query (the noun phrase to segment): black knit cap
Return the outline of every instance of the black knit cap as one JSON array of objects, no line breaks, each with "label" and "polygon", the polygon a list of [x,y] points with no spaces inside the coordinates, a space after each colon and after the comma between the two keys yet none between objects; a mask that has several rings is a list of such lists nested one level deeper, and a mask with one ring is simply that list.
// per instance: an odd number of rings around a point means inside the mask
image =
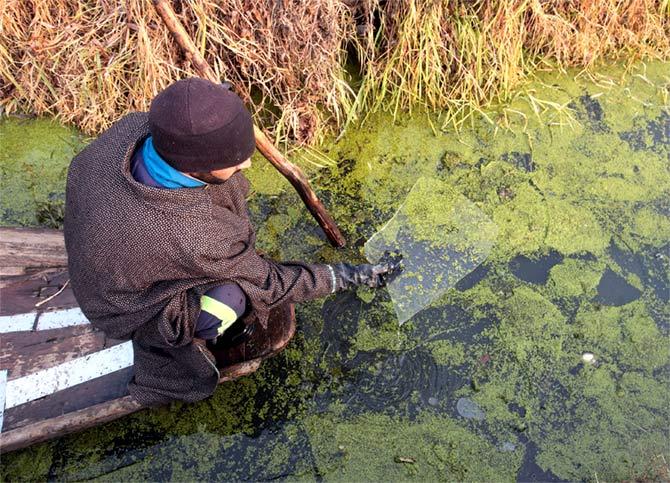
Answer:
[{"label": "black knit cap", "polygon": [[255,138],[251,116],[240,98],[226,87],[200,78],[188,78],[174,83],[158,94],[152,101],[149,112],[149,128],[156,151],[172,166],[179,171],[186,172],[210,171],[234,166],[243,162],[251,156],[255,147]]}]

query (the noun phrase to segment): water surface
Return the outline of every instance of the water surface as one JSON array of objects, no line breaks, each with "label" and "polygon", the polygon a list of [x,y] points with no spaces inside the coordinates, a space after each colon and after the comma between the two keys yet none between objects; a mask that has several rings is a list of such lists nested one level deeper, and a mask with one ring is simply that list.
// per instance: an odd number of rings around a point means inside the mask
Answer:
[{"label": "water surface", "polygon": [[[617,67],[606,68],[590,79],[547,73],[517,96],[513,103],[463,126],[461,132],[440,131],[441,119],[421,114],[395,122],[381,113],[323,149],[339,165],[316,173],[312,182],[347,237],[350,246],[342,252],[331,248],[288,184],[258,159],[250,175],[255,191],[249,201],[259,237],[258,247],[277,259],[361,261],[364,242],[391,217],[417,178],[424,175],[446,181],[485,212],[499,227],[499,238],[488,260],[437,301],[399,328],[388,294],[363,290],[339,294],[297,307],[299,331],[288,349],[263,365],[258,374],[221,386],[212,398],[196,404],[173,404],[2,457],[2,479],[215,480],[438,480],[505,481],[613,480],[666,477],[670,459],[668,389],[669,377],[670,125],[668,64],[639,65],[626,75]],[[4,207],[9,222],[31,220],[16,217]],[[584,353],[594,354],[592,362],[584,362]]]}]

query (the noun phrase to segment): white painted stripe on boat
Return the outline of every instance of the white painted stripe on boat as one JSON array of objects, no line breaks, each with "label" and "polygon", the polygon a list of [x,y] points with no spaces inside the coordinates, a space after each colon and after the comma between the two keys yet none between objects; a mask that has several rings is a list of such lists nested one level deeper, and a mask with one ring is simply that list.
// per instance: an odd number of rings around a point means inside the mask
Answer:
[{"label": "white painted stripe on boat", "polygon": [[90,323],[84,315],[79,307],[73,307],[75,308],[44,312],[38,315],[37,330],[46,330]]},{"label": "white painted stripe on boat", "polygon": [[35,312],[31,312],[29,313],[17,314],[9,316],[0,316],[0,333],[23,331],[32,331],[37,313]]},{"label": "white painted stripe on boat", "polygon": [[35,323],[35,319],[37,316],[37,326],[36,330],[46,330],[86,324],[90,323],[79,307],[77,307],[39,313],[37,312],[32,312],[7,316],[0,316],[0,333],[16,332],[21,331],[32,331]]},{"label": "white painted stripe on boat", "polygon": [[37,399],[128,367],[133,366],[133,355],[132,342],[128,341],[118,345],[30,374],[26,376],[8,381],[6,385],[6,395],[5,408],[11,408]]},{"label": "white painted stripe on boat", "polygon": [[4,418],[5,398],[7,379],[7,370],[1,370],[0,373],[0,434],[2,431],[3,422]]}]

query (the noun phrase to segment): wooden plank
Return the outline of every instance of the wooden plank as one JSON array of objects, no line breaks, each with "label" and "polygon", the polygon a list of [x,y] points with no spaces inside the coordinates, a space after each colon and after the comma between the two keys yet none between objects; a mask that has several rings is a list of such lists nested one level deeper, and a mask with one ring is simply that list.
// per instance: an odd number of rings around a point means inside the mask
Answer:
[{"label": "wooden plank", "polygon": [[28,425],[3,433],[0,439],[0,453],[11,451],[84,429],[90,427],[108,422],[118,418],[137,411],[143,407],[129,396],[123,398],[99,404],[54,418]]},{"label": "wooden plank", "polygon": [[132,343],[129,341],[118,345],[44,369],[16,379],[8,380],[6,391],[5,408],[11,408],[19,405],[89,381],[125,368],[132,366],[134,355]]},{"label": "wooden plank", "polygon": [[13,332],[30,331],[34,328],[38,314],[35,312],[26,313],[13,315],[0,316],[0,333]]},{"label": "wooden plank", "polygon": [[6,392],[7,372],[6,370],[0,370],[0,430],[1,432],[4,420],[5,396]]},{"label": "wooden plank", "polygon": [[76,411],[92,406],[124,397],[129,394],[127,385],[133,374],[133,368],[129,367],[55,393],[37,400],[26,403],[6,410],[4,427],[2,429],[2,433]]},{"label": "wooden plank", "polygon": [[18,347],[7,345],[4,340],[0,346],[0,368],[9,370],[9,379],[14,379],[87,355],[105,348],[105,335],[100,331],[89,331],[81,334],[47,340],[39,344],[25,345]]},{"label": "wooden plank", "polygon": [[51,310],[39,313],[36,328],[37,331],[47,330],[66,327],[76,325],[88,324],[90,323],[79,307],[72,307],[74,308]]},{"label": "wooden plank", "polygon": [[263,359],[259,358],[248,361],[246,361],[221,369],[220,374],[219,384],[237,379],[244,376],[249,375],[256,371],[260,366]]},{"label": "wooden plank", "polygon": [[[2,334],[0,341],[0,361],[7,357],[11,357],[13,353],[17,353],[28,352],[40,344],[47,344],[58,343],[80,335],[99,331],[90,325],[79,325],[57,329],[40,331],[18,332],[14,332]],[[3,363],[0,367],[6,367]]]},{"label": "wooden plank", "polygon": [[60,290],[70,278],[66,270],[61,270],[44,271],[37,274],[6,279],[0,284],[1,297],[0,302],[0,316],[20,314],[59,308],[69,308],[78,306],[69,283],[61,293],[41,306],[35,304],[45,300]]},{"label": "wooden plank", "polygon": [[40,331],[55,329],[78,325],[82,325],[91,324],[78,306],[73,308],[50,310],[43,312],[31,312],[22,314],[8,315],[0,316],[0,333],[5,333],[27,331],[35,330]]},{"label": "wooden plank", "polygon": [[63,232],[59,230],[47,229],[15,228],[2,227],[0,231],[0,276],[7,275],[15,275],[46,268],[63,267],[67,266],[67,255],[64,242]]}]

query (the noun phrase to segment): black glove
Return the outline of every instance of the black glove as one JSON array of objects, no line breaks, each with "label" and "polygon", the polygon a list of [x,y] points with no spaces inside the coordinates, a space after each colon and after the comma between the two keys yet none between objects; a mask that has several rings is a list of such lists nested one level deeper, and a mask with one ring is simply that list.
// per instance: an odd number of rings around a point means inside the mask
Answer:
[{"label": "black glove", "polygon": [[383,287],[391,276],[397,275],[402,269],[400,264],[402,257],[397,254],[394,255],[387,252],[377,264],[363,264],[354,266],[346,263],[339,263],[331,266],[335,275],[336,285],[336,291],[346,290],[361,285],[366,285],[372,288],[376,288]]}]

